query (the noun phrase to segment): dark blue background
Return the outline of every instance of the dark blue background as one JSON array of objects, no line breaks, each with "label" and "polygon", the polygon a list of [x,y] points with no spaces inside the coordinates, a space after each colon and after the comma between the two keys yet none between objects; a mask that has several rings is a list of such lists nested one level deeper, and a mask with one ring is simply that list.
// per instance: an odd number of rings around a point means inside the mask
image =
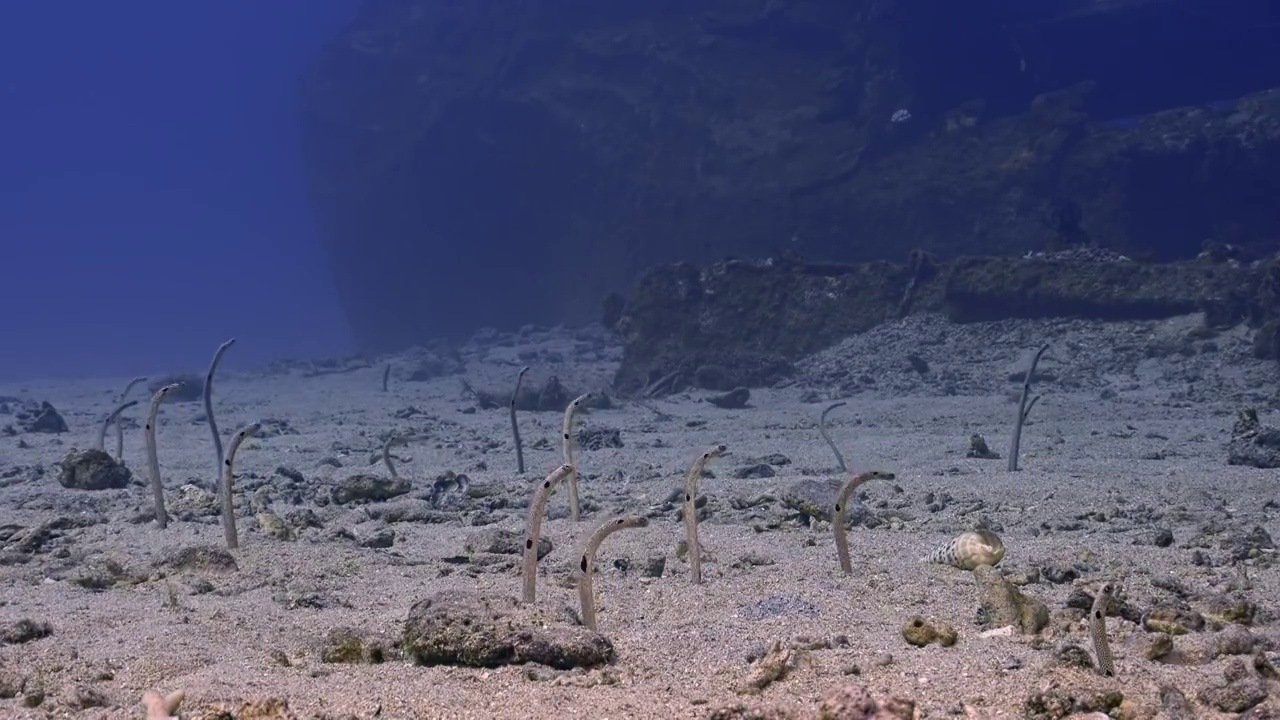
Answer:
[{"label": "dark blue background", "polygon": [[71,375],[128,375],[203,368],[220,341],[235,335],[240,341],[226,357],[226,366],[257,364],[273,357],[330,354],[350,349],[345,322],[333,298],[329,274],[314,241],[299,143],[299,82],[323,44],[339,32],[358,10],[358,0],[5,0],[0,13],[0,379]]}]

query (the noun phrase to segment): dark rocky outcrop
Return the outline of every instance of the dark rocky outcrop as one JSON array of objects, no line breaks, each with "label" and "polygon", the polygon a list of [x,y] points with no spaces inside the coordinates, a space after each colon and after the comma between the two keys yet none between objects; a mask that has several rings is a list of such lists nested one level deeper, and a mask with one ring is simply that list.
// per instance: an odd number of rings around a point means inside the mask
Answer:
[{"label": "dark rocky outcrop", "polygon": [[625,341],[624,359],[614,385],[624,392],[637,390],[676,372],[676,388],[690,385],[723,391],[771,384],[791,372],[790,361],[895,316],[910,278],[906,267],[883,263],[844,266],[807,264],[794,261],[774,260],[757,262],[729,261],[701,270],[685,263],[664,267],[647,274],[632,291],[614,329]]},{"label": "dark rocky outcrop", "polygon": [[950,318],[957,323],[1011,318],[1077,317],[1105,320],[1158,319],[1205,310],[1220,324],[1231,324],[1244,318],[1248,310],[1251,273],[1234,265],[1201,262],[1153,265],[1129,261],[1080,262],[1011,258],[960,258],[950,265],[946,279],[945,306]]},{"label": "dark rocky outcrop", "polygon": [[[1273,34],[1254,3],[1154,0],[953,3],[942,0],[813,0],[616,3],[532,0],[514,8],[498,0],[452,3],[369,0],[352,26],[327,48],[304,86],[304,148],[317,224],[346,313],[361,344],[373,350],[407,347],[439,334],[463,334],[483,325],[512,328],[527,322],[584,321],[608,292],[622,289],[648,268],[680,260],[699,265],[727,256],[765,257],[782,248],[842,262],[901,257],[912,246],[941,256],[1008,254],[1090,239],[1134,257],[1190,258],[1206,240],[1259,253],[1273,251],[1280,229],[1269,199],[1280,193],[1280,92],[1210,104],[1280,85]],[[1197,23],[1195,10],[1220,21]]]},{"label": "dark rocky outcrop", "polygon": [[1156,319],[1203,311],[1209,323],[1222,327],[1248,319],[1264,325],[1280,318],[1280,308],[1267,281],[1272,264],[1251,266],[1202,260],[1154,265],[1128,260],[1073,260],[1051,254],[1031,258],[967,257],[936,264],[924,277],[906,265],[880,262],[843,266],[787,260],[723,262],[702,270],[683,263],[653,270],[632,289],[613,328],[624,341],[624,356],[614,384],[623,392],[635,392],[654,384],[724,390],[739,386],[754,387],[771,384],[787,375],[792,361],[908,312],[945,311],[953,321],[966,322],[1007,318],[1081,317],[1105,320]]}]

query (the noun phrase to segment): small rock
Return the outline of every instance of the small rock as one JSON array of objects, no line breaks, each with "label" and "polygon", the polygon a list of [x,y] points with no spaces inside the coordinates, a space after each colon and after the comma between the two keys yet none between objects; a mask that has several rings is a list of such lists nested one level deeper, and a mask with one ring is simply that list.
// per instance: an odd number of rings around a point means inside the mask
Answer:
[{"label": "small rock", "polygon": [[1242,626],[1233,624],[1225,627],[1213,636],[1214,648],[1215,655],[1247,655],[1253,652],[1256,640],[1250,631]]},{"label": "small rock", "polygon": [[1078,645],[1071,643],[1067,643],[1058,648],[1055,654],[1055,663],[1060,666],[1090,670],[1094,667],[1092,658],[1088,651]]},{"label": "small rock", "polygon": [[818,711],[817,720],[911,720],[917,716],[914,702],[897,697],[877,698],[863,685],[854,683],[847,683],[838,686],[825,693]]},{"label": "small rock", "polygon": [[11,669],[0,670],[0,699],[11,699],[20,695],[23,691],[26,680],[24,677]]},{"label": "small rock", "polygon": [[67,423],[50,403],[43,400],[38,407],[22,409],[15,416],[19,429],[29,433],[63,433],[69,430]]},{"label": "small rock", "polygon": [[413,605],[405,625],[402,648],[417,664],[454,664],[476,666],[493,666],[534,662],[561,669],[596,666],[607,662],[613,657],[613,646],[605,637],[580,625],[576,614],[569,608],[547,603],[527,604],[506,596],[491,596],[469,591],[454,590],[439,592]]},{"label": "small rock", "polygon": [[256,513],[255,517],[260,531],[265,535],[273,539],[284,541],[290,541],[294,539],[294,534],[292,529],[284,520],[274,513],[268,512]]},{"label": "small rock", "polygon": [[46,622],[40,622],[24,618],[0,628],[0,644],[22,644],[50,636],[53,632],[52,626]]},{"label": "small rock", "polygon": [[1150,539],[1151,544],[1157,547],[1165,548],[1171,546],[1174,541],[1174,536],[1170,528],[1155,528]]},{"label": "small rock", "polygon": [[326,637],[324,646],[321,652],[321,661],[327,663],[344,663],[351,664],[366,663],[373,664],[382,663],[387,652],[381,643],[369,641],[359,632],[349,627],[337,627],[330,630]]},{"label": "small rock", "polygon": [[1252,625],[1257,611],[1257,605],[1251,601],[1239,595],[1225,593],[1212,595],[1206,602],[1206,613],[1211,617],[1222,622],[1244,625]]},{"label": "small rock", "polygon": [[1260,650],[1254,654],[1252,664],[1255,671],[1261,677],[1271,680],[1280,680],[1280,673],[1274,665],[1273,660],[1280,660],[1280,654]]},{"label": "small rock", "polygon": [[748,388],[742,387],[738,387],[726,393],[708,397],[706,401],[722,409],[740,409],[746,407],[750,396],[750,392]]},{"label": "small rock", "polygon": [[589,428],[585,427],[578,431],[577,438],[579,446],[585,450],[594,451],[606,448],[623,448],[624,446],[619,429],[614,428],[594,427]]},{"label": "small rock", "polygon": [[666,556],[657,555],[649,557],[642,566],[641,572],[642,576],[656,578],[661,577],[665,569]]},{"label": "small rock", "polygon": [[130,470],[103,450],[91,449],[82,451],[71,448],[60,463],[59,483],[63,488],[91,491],[111,489],[121,489],[127,487],[132,477]]},{"label": "small rock", "polygon": [[1201,701],[1224,712],[1241,713],[1257,705],[1267,698],[1268,691],[1264,682],[1258,678],[1251,676],[1245,676],[1224,685],[1210,687],[1203,689],[1199,695]]},{"label": "small rock", "polygon": [[1010,582],[996,569],[988,565],[980,565],[972,571],[978,586],[981,608],[990,625],[995,626],[1014,625],[1026,634],[1035,634],[1047,626],[1049,622],[1049,612],[1044,603],[1024,593]]},{"label": "small rock", "polygon": [[70,705],[81,710],[108,706],[109,702],[106,696],[100,691],[89,685],[77,684],[71,694]]},{"label": "small rock", "polygon": [[1050,583],[1059,584],[1065,584],[1073,581],[1079,578],[1079,572],[1069,563],[1058,561],[1051,561],[1041,566],[1040,570],[1042,577]]},{"label": "small rock", "polygon": [[1265,469],[1280,468],[1280,429],[1260,422],[1256,411],[1252,408],[1246,408],[1239,411],[1227,448],[1227,463]]},{"label": "small rock", "polygon": [[1122,693],[1117,690],[1094,690],[1086,688],[1072,689],[1058,687],[1034,693],[1025,700],[1024,707],[1024,717],[1035,720],[1046,720],[1073,717],[1079,717],[1071,713],[1099,713],[1105,717],[1110,717],[1109,712],[1119,707],[1124,699]]},{"label": "small rock", "polygon": [[193,484],[185,484],[179,488],[168,507],[169,513],[176,518],[186,521],[192,521],[202,517],[208,517],[219,515],[221,510],[217,496],[205,489]]},{"label": "small rock", "polygon": [[337,504],[361,502],[380,502],[409,493],[412,485],[405,479],[392,479],[366,474],[357,474],[341,480],[331,491],[331,501]]},{"label": "small rock", "polygon": [[363,535],[359,538],[358,543],[361,547],[380,549],[393,547],[396,536],[393,529],[385,526],[381,526],[368,533]]},{"label": "small rock", "polygon": [[1162,713],[1171,720],[1195,720],[1196,714],[1194,707],[1181,690],[1173,685],[1161,685],[1159,689],[1159,700]]},{"label": "small rock", "polygon": [[[491,554],[519,555],[524,552],[525,534],[520,531],[504,528],[488,528],[471,534],[464,543],[464,551],[470,554],[484,553]],[[552,551],[554,547],[552,541],[544,535],[540,535],[538,542],[538,559],[540,560]]]},{"label": "small rock", "polygon": [[[814,478],[806,478],[795,482],[786,487],[778,497],[784,507],[802,514],[812,519],[830,522],[833,503],[840,486],[840,481],[822,480]],[[870,529],[880,526],[884,521],[868,508],[855,496],[850,500],[849,515],[850,527],[860,526]]]},{"label": "small rock", "polygon": [[282,518],[290,527],[295,529],[314,528],[320,528],[324,525],[314,510],[307,508],[300,508],[287,511]]},{"label": "small rock", "polygon": [[219,546],[211,544],[199,544],[166,548],[156,566],[181,571],[222,572],[232,572],[239,569],[236,561],[229,551]]},{"label": "small rock", "polygon": [[777,474],[770,465],[762,463],[735,468],[732,474],[735,479],[757,479],[773,477]]},{"label": "small rock", "polygon": [[1173,636],[1185,634],[1190,630],[1198,631],[1204,629],[1204,618],[1197,612],[1188,608],[1182,608],[1169,605],[1163,605],[1152,608],[1141,617],[1141,623],[1144,629],[1148,632],[1169,634]]},{"label": "small rock", "polygon": [[752,671],[748,680],[735,689],[739,694],[758,694],[771,684],[786,677],[788,673],[795,669],[803,656],[803,651],[775,640],[764,655],[756,659],[752,664]]},{"label": "small rock", "polygon": [[980,459],[1000,459],[1001,455],[991,450],[987,444],[984,437],[980,434],[975,434],[971,436],[970,447],[966,454],[966,457]]},{"label": "small rock", "polygon": [[944,622],[926,620],[923,616],[916,615],[908,619],[901,629],[902,636],[909,644],[919,647],[924,647],[935,642],[944,647],[949,647],[955,644],[958,638],[956,631],[951,625]]},{"label": "small rock", "polygon": [[1155,633],[1151,638],[1149,643],[1144,651],[1144,656],[1148,659],[1155,661],[1161,660],[1167,657],[1172,653],[1174,646],[1173,639],[1171,635],[1164,633]]}]

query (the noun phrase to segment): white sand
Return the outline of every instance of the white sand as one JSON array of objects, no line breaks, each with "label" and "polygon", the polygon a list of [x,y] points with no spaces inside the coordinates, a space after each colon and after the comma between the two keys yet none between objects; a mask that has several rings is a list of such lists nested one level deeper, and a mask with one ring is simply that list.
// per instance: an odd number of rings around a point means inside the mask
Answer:
[{"label": "white sand", "polygon": [[[703,565],[704,585],[694,588],[674,549],[684,532],[672,515],[611,537],[602,548],[596,579],[600,629],[617,647],[614,665],[587,671],[418,667],[398,658],[379,665],[322,664],[318,653],[330,628],[347,626],[395,640],[412,603],[442,588],[466,588],[519,596],[519,571],[471,574],[440,559],[462,554],[465,539],[484,528],[397,522],[392,549],[366,549],[331,535],[339,527],[365,531],[361,507],[317,509],[325,525],[290,543],[264,537],[249,512],[241,517],[237,573],[166,574],[152,563],[174,545],[223,542],[217,518],[157,527],[128,519],[150,502],[145,487],[88,493],[60,488],[55,464],[71,446],[87,447],[125,378],[0,386],[0,394],[52,402],[73,428],[68,434],[0,437],[0,471],[44,464],[45,477],[0,488],[0,525],[32,526],[56,517],[101,511],[109,522],[66,531],[26,563],[0,565],[0,625],[24,618],[52,623],[52,637],[0,648],[0,683],[25,684],[28,692],[0,702],[2,717],[140,717],[143,691],[185,688],[184,717],[220,703],[275,697],[286,699],[297,717],[472,718],[699,718],[726,704],[815,706],[823,691],[848,680],[916,701],[924,716],[1022,717],[1026,696],[1053,685],[1121,690],[1139,711],[1157,709],[1160,685],[1180,687],[1203,718],[1234,717],[1195,702],[1200,689],[1220,682],[1231,658],[1211,658],[1212,630],[1175,638],[1184,663],[1147,661],[1148,633],[1122,618],[1108,619],[1119,678],[1054,666],[1054,645],[1067,641],[1091,648],[1083,623],[1061,619],[1070,590],[1120,580],[1130,602],[1142,609],[1172,597],[1151,579],[1174,575],[1188,588],[1192,604],[1248,576],[1247,597],[1260,606],[1255,634],[1274,650],[1280,574],[1269,556],[1233,567],[1219,541],[1257,526],[1280,538],[1278,471],[1226,466],[1224,444],[1240,403],[1274,392],[1275,366],[1250,360],[1242,331],[1219,335],[1214,356],[1165,357],[1101,371],[1081,364],[1106,355],[1118,327],[1025,323],[1013,334],[974,327],[946,329],[946,343],[930,346],[933,373],[964,362],[966,377],[991,378],[985,394],[942,396],[893,366],[878,389],[861,392],[831,416],[831,429],[855,469],[893,470],[898,489],[879,481],[865,486],[868,506],[878,513],[899,508],[909,519],[851,533],[854,577],[841,576],[828,527],[811,530],[790,520],[764,533],[750,527],[785,515],[780,505],[735,511],[729,501],[778,491],[805,476],[834,477],[834,460],[816,432],[816,419],[832,388],[818,388],[824,403],[801,402],[806,386],[753,391],[747,410],[717,410],[699,390],[655,402],[670,421],[632,403],[590,414],[585,425],[620,428],[625,448],[581,452],[583,496],[602,508],[579,524],[557,518],[543,525],[556,550],[541,562],[539,601],[577,605],[568,580],[575,550],[600,519],[617,511],[645,512],[678,485],[695,453],[720,441],[734,451],[701,483],[715,513],[701,525],[701,541],[716,559]],[[464,413],[472,404],[455,376],[378,391],[382,365],[350,373],[307,378],[301,372],[226,374],[216,382],[216,413],[224,435],[262,416],[284,419],[300,432],[245,444],[236,463],[241,474],[269,478],[280,465],[300,470],[310,482],[385,469],[367,464],[384,430],[419,431],[425,436],[400,449],[402,474],[422,484],[445,469],[466,473],[474,484],[532,484],[560,461],[557,413],[521,413],[528,473],[517,481],[506,409]],[[1009,552],[1001,568],[1011,576],[1052,560],[1085,568],[1075,583],[1028,585],[1056,617],[1040,643],[1016,636],[980,638],[972,574],[915,561],[982,517],[996,524]],[[520,364],[534,366],[525,381],[540,385],[553,371],[571,388],[603,389],[620,351],[563,331],[528,337],[513,347],[468,348],[466,379],[477,388],[507,391]],[[1006,473],[1004,460],[966,459],[970,434],[981,433],[1004,455],[1013,411],[1006,374],[1044,333],[1059,331],[1092,348],[1060,344],[1044,365],[1063,377],[1086,378],[1075,389],[1050,382],[1024,433],[1021,473]],[[216,462],[200,402],[165,406],[159,426],[160,458],[172,510],[181,484],[209,481]],[[753,698],[733,691],[751,674],[746,657],[769,641],[847,636],[848,646],[814,650],[800,667]],[[63,579],[94,556],[110,557],[148,580],[94,593]],[[898,630],[913,613],[953,624],[961,640],[952,648],[908,646]],[[731,469],[773,452],[792,460],[767,479],[732,480]],[[126,433],[126,459],[135,475],[146,477],[141,429]],[[1222,525],[1203,545],[1214,566],[1193,566],[1189,544],[1210,521]],[[1198,398],[1186,401],[1186,367],[1206,369]],[[1155,524],[1172,529],[1176,542],[1165,549],[1145,543]],[[640,568],[652,555],[668,556],[662,578],[642,578]],[[102,693],[106,707],[76,709],[82,687]],[[923,498],[928,492],[950,494],[946,509],[930,513]],[[289,599],[316,592],[324,608],[289,607]],[[47,694],[41,706],[28,710],[21,698],[37,685]],[[773,597],[783,614],[757,619],[758,602]],[[524,508],[512,508],[498,526],[522,529]],[[924,332],[910,322],[897,329],[899,345]],[[1126,328],[1139,344],[1152,342],[1148,325]],[[207,577],[214,591],[192,595],[196,576]],[[1154,326],[1181,338],[1189,323]],[[402,421],[393,414],[411,405],[424,413]],[[1271,682],[1271,707],[1280,708],[1280,684]],[[1115,399],[1098,400],[1102,386],[1119,389]],[[341,469],[319,464],[327,456],[341,459]],[[631,561],[625,574],[612,565],[618,557]],[[774,564],[738,564],[745,555]],[[1081,530],[1053,529],[1072,520]]]}]

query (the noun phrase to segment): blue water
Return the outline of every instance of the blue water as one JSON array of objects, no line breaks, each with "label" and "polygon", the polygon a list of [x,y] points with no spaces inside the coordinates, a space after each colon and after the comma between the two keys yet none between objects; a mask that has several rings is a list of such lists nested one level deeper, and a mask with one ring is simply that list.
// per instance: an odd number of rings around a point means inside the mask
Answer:
[{"label": "blue water", "polygon": [[239,335],[240,341],[226,359],[227,368],[279,356],[339,352],[350,345],[312,229],[299,146],[299,80],[322,46],[356,13],[358,0],[162,0],[27,2],[0,2],[0,309],[0,378],[143,373],[202,367],[221,340]]}]

